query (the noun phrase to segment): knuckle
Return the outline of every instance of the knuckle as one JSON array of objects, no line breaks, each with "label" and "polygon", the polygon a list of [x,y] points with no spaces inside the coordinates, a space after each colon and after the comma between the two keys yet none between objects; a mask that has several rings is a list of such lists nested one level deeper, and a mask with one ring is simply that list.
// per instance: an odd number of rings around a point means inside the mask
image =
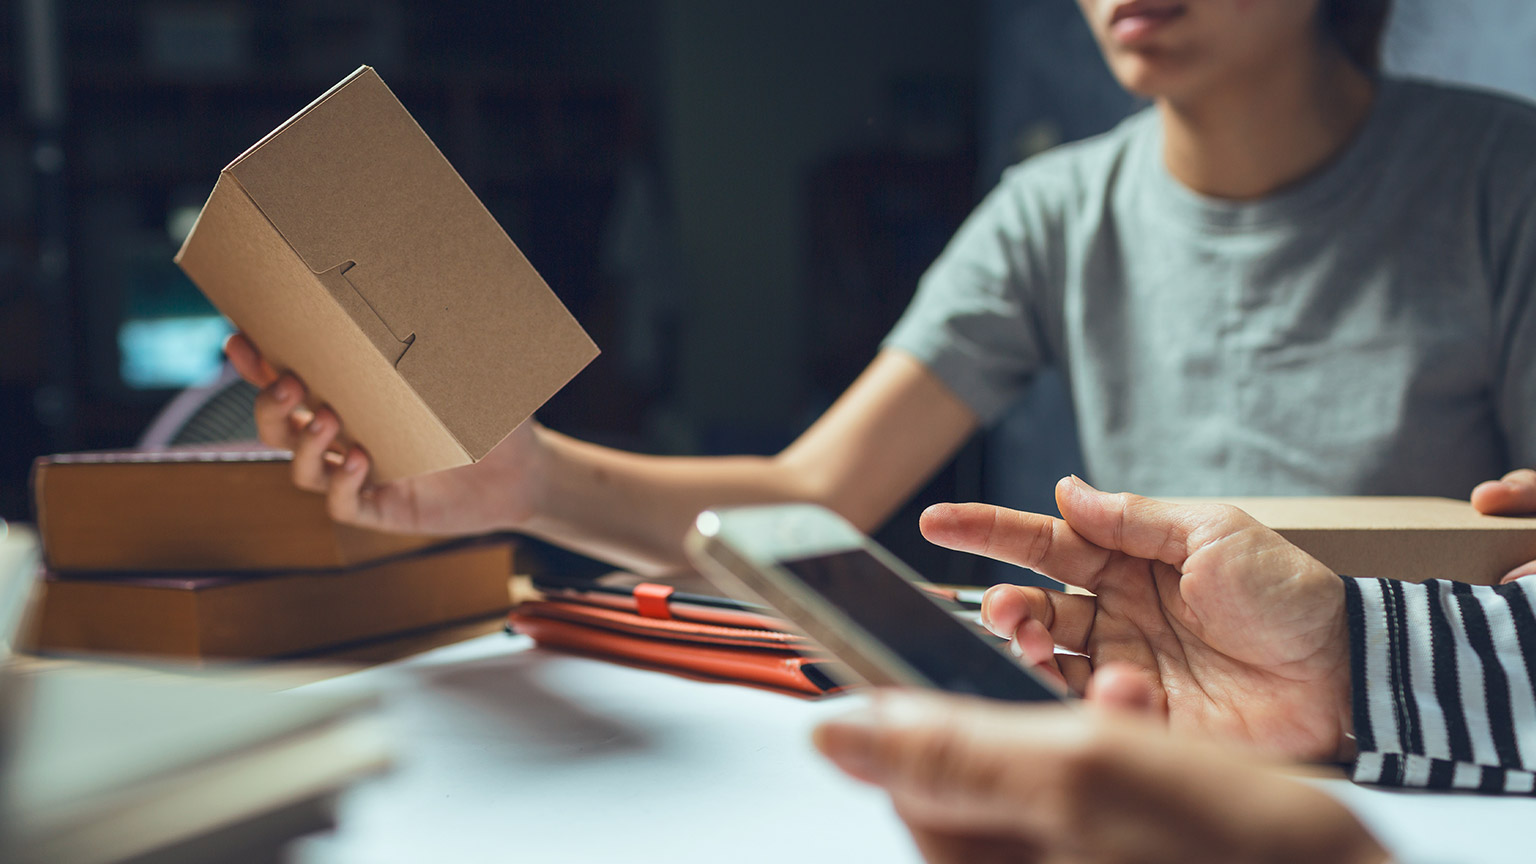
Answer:
[{"label": "knuckle", "polygon": [[1000,529],[997,509],[989,507],[986,512],[988,517],[987,522],[983,530],[983,541],[981,554],[987,557],[994,557]]},{"label": "knuckle", "polygon": [[1234,505],[1226,504],[1211,504],[1208,509],[1180,513],[1176,521],[1184,525],[1190,538],[1199,540],[1231,535],[1243,532],[1258,525],[1247,513]]},{"label": "knuckle", "polygon": [[1217,518],[1226,521],[1243,521],[1247,516],[1246,512],[1235,505],[1229,504],[1217,504],[1212,506],[1214,506]]},{"label": "knuckle", "polygon": [[1028,549],[1029,560],[1033,562],[1043,562],[1049,553],[1054,541],[1054,534],[1058,526],[1066,523],[1048,522],[1039,525],[1033,530]]},{"label": "knuckle", "polygon": [[[1214,510],[1211,519],[1202,521],[1221,526],[1231,531],[1259,526],[1261,523],[1244,510],[1232,504],[1213,504]],[[1189,520],[1193,521],[1192,513]]]}]

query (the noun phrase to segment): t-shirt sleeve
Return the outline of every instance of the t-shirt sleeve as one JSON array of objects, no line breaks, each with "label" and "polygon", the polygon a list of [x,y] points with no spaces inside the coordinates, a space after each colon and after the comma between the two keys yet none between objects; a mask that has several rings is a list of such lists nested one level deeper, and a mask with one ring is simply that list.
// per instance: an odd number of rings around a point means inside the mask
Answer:
[{"label": "t-shirt sleeve", "polygon": [[1352,778],[1360,783],[1531,795],[1536,785],[1536,703],[1531,672],[1536,655],[1535,577],[1493,587],[1435,580],[1417,584],[1387,579],[1345,579],[1357,758]]},{"label": "t-shirt sleeve", "polygon": [[973,410],[984,425],[993,421],[1010,405],[1039,368],[1053,360],[1050,293],[1059,290],[1062,209],[1059,176],[1052,178],[1050,153],[1014,168],[974,211],[920,281],[916,296],[881,346],[902,350],[920,361]]}]

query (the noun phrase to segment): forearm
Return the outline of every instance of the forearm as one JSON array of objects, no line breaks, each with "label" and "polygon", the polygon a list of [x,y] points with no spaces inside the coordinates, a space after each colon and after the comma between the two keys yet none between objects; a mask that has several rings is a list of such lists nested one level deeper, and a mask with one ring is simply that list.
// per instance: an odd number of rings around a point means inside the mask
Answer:
[{"label": "forearm", "polygon": [[816,490],[775,457],[663,457],[629,453],[582,442],[549,430],[538,430],[545,455],[540,501],[519,529],[565,547],[641,573],[660,573],[684,567],[681,541],[698,512],[709,507],[816,499]]},{"label": "forearm", "polygon": [[1359,753],[1353,773],[1358,782],[1531,794],[1536,766],[1536,698],[1530,669],[1536,661],[1536,617],[1532,613],[1536,580],[1524,579],[1494,588],[1433,580],[1420,584],[1374,579],[1345,579],[1350,630],[1355,734]]},{"label": "forearm", "polygon": [[867,532],[882,522],[952,456],[976,428],[976,416],[920,363],[900,352],[884,351],[837,402],[786,450],[773,457],[661,457],[627,453],[582,442],[538,427],[537,493],[528,513],[513,521],[519,529],[620,566],[651,573],[683,567],[681,541],[697,512],[710,507],[806,500],[828,506]]}]

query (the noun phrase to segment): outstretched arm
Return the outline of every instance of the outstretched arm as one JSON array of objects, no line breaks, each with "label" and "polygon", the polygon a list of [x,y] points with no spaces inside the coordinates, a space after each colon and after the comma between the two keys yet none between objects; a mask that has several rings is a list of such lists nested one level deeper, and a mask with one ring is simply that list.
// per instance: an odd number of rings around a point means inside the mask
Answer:
[{"label": "outstretched arm", "polygon": [[476,464],[375,486],[368,482],[368,454],[358,447],[334,454],[343,419],[324,407],[308,412],[302,381],[269,368],[249,341],[236,334],[225,348],[231,361],[244,377],[263,388],[256,405],[257,426],[266,444],[294,451],[294,481],[302,488],[327,495],[330,512],[339,521],[383,530],[447,535],[518,530],[640,572],[656,573],[682,566],[681,540],[696,513],[711,506],[802,500],[823,503],[868,531],[882,521],[961,446],[978,424],[973,412],[924,366],[903,352],[886,349],[814,425],[777,456],[685,458],[635,454],[582,442],[527,421]]},{"label": "outstretched arm", "polygon": [[710,507],[789,501],[812,501],[826,505],[868,532],[881,523],[958,449],[976,428],[975,415],[929,371],[904,353],[886,350],[827,412],[785,450],[773,457],[659,457],[638,455],[587,443],[540,429],[548,459],[547,475],[538,504],[521,523],[521,529],[598,557],[649,569],[680,565],[680,542],[698,512]]}]

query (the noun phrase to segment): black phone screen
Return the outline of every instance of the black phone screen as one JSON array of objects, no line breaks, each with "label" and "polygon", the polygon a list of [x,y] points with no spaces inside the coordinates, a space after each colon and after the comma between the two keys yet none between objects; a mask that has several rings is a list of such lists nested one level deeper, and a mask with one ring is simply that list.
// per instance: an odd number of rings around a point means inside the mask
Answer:
[{"label": "black phone screen", "polygon": [[1036,679],[985,638],[865,550],[854,550],[778,562],[937,687],[945,690],[1013,701],[1060,701],[1061,695]]}]

